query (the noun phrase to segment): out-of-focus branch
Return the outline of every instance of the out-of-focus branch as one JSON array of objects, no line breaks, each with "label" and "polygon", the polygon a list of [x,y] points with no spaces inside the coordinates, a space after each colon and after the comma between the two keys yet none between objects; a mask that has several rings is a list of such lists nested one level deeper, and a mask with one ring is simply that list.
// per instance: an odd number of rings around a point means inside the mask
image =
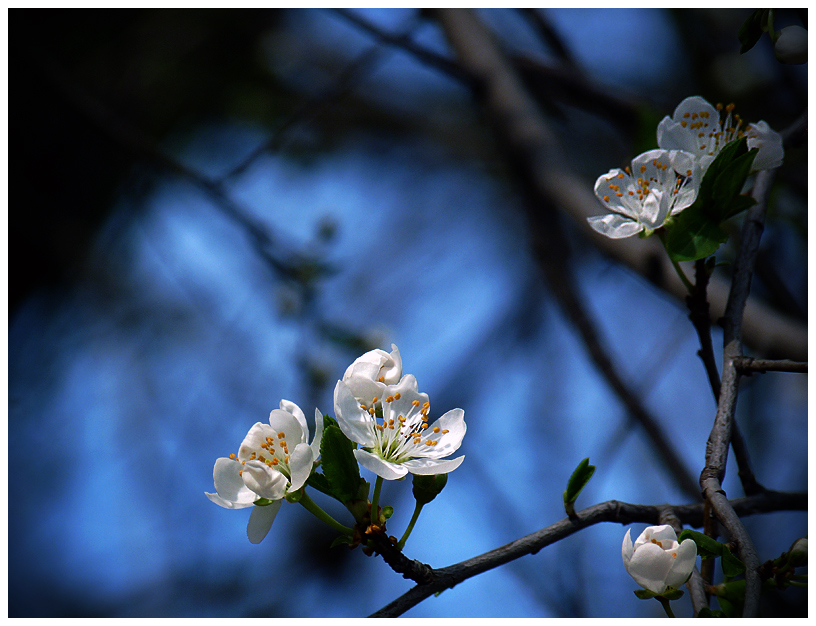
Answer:
[{"label": "out-of-focus branch", "polygon": [[534,247],[541,267],[567,318],[575,325],[592,359],[609,384],[648,436],[660,461],[682,490],[691,497],[697,497],[698,488],[689,471],[658,423],[623,380],[603,346],[598,332],[574,287],[569,268],[569,254],[565,245],[566,236],[561,232],[558,215],[551,209],[547,186],[540,187],[541,175],[557,158],[558,147],[554,134],[541,117],[536,104],[528,95],[509,62],[499,50],[488,31],[472,11],[458,9],[438,9],[437,14],[441,25],[457,54],[462,67],[476,83],[476,94],[493,123],[497,135],[526,193]]},{"label": "out-of-focus branch", "polygon": [[[681,524],[698,528],[703,525],[704,503],[699,503],[675,506],[669,505],[637,505],[613,500],[598,504],[579,511],[574,519],[565,518],[558,522],[486,553],[444,568],[422,570],[423,581],[375,613],[371,617],[397,617],[432,595],[454,586],[467,579],[526,555],[535,554],[542,549],[590,526],[603,522],[619,523],[625,525],[633,523],[659,524],[669,510]],[[807,493],[788,493],[767,491],[756,495],[727,502],[729,506],[740,516],[786,510],[807,510]],[[407,565],[398,570],[401,574],[410,569],[413,565]],[[407,561],[416,562],[402,556]]]},{"label": "out-of-focus branch", "polygon": [[[592,191],[592,184],[555,163],[539,172],[541,187],[546,187],[552,203],[574,220],[579,231],[606,255],[649,280],[652,284],[683,302],[688,293],[656,238],[611,240],[597,233],[588,226],[586,218],[599,213],[603,209]],[[800,361],[807,361],[807,326],[799,320],[779,312],[756,298],[750,297],[746,305],[743,318],[743,340],[755,353],[767,358],[790,358]],[[609,95],[587,81],[578,85],[575,76],[559,68],[551,68],[535,61],[515,58],[516,66],[529,84],[538,83],[541,87],[572,97],[572,103],[600,113],[611,110],[632,111],[625,101],[618,103]],[[383,42],[400,47],[422,62],[468,84],[470,80],[462,71],[458,64],[403,37],[391,35],[352,12],[344,11],[342,15]],[[716,322],[724,313],[730,283],[714,275],[710,281],[708,295],[712,320]],[[806,114],[782,135],[788,141],[798,142],[806,132]]]},{"label": "out-of-focus branch", "polygon": [[725,473],[728,450],[732,434],[738,391],[739,374],[733,360],[742,356],[741,335],[743,312],[749,294],[753,268],[763,228],[768,195],[775,171],[761,171],[757,176],[752,193],[757,204],[749,210],[743,227],[741,245],[734,267],[732,286],[723,320],[724,336],[723,372],[717,413],[707,444],[705,466],[701,474],[700,483],[704,496],[711,504],[713,512],[737,544],[737,552],[746,567],[746,587],[743,617],[756,617],[758,613],[761,580],[758,573],[759,560],[750,537],[735,511],[726,498],[721,486]]},{"label": "out-of-focus branch", "polygon": [[72,81],[50,61],[42,60],[41,65],[44,77],[52,83],[72,106],[111,140],[123,149],[192,183],[211,197],[215,207],[244,230],[257,254],[276,275],[290,279],[297,279],[301,272],[310,267],[315,270],[314,261],[287,246],[284,242],[285,238],[277,235],[266,225],[257,220],[229,196],[220,182],[213,180],[172,158],[161,149],[157,142]]}]

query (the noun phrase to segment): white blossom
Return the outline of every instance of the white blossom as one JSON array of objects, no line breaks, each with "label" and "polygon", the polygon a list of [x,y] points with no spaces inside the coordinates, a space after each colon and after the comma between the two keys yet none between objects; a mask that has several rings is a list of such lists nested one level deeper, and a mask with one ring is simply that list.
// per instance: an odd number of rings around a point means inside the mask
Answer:
[{"label": "white blossom", "polygon": [[376,396],[382,397],[384,388],[388,385],[395,385],[402,379],[402,360],[397,346],[392,344],[392,350],[390,354],[380,349],[371,350],[354,361],[347,369],[342,380],[348,385],[355,397],[362,401]]},{"label": "white blossom", "polygon": [[687,539],[678,545],[676,533],[669,525],[647,527],[633,544],[630,535],[631,529],[627,530],[622,546],[622,556],[624,565],[627,571],[640,586],[660,596],[670,589],[677,589],[687,581],[695,565],[697,553],[697,547],[693,540]]},{"label": "white blossom", "polygon": [[408,474],[431,475],[449,473],[460,465],[465,456],[449,460],[443,459],[458,450],[466,431],[463,410],[458,408],[447,412],[432,424],[428,424],[429,403],[427,394],[418,393],[416,379],[411,375],[404,375],[396,385],[386,385],[380,395],[360,401],[346,382],[338,381],[334,394],[334,403],[338,425],[347,437],[362,447],[353,452],[360,464],[386,480],[395,480]]},{"label": "white blossom", "polygon": [[803,27],[796,25],[792,25],[783,28],[778,31],[774,44],[774,53],[776,57],[780,62],[788,64],[803,64],[807,62],[808,39],[808,31]]},{"label": "white blossom", "polygon": [[[781,136],[773,130],[763,121],[745,126],[739,115],[733,113],[735,107],[732,103],[724,107],[719,104],[715,107],[701,97],[695,96],[684,99],[678,106],[671,118],[667,116],[658,124],[657,133],[658,146],[665,150],[681,150],[692,155],[699,164],[703,175],[725,145],[746,135],[748,148],[759,148],[752,167],[753,171],[775,168],[781,165],[784,155]],[[721,118],[723,110],[726,116]]]},{"label": "white blossom", "polygon": [[668,216],[675,215],[692,204],[697,196],[699,181],[699,169],[691,155],[678,150],[652,150],[637,156],[625,170],[614,169],[599,177],[595,184],[595,194],[604,206],[613,212],[603,216],[594,216],[587,219],[591,227],[605,236],[617,239],[631,236],[645,230],[653,230],[663,226]]},{"label": "white blossom", "polygon": [[309,429],[303,412],[296,404],[282,399],[279,408],[270,413],[268,425],[259,422],[252,426],[241,444],[237,453],[216,460],[213,474],[216,493],[205,493],[210,500],[225,508],[235,509],[253,506],[257,502],[265,503],[254,507],[248,523],[247,533],[251,543],[259,543],[268,533],[286,494],[300,489],[307,482],[319,453],[323,427],[323,415],[315,409],[315,434],[312,444],[308,443]]}]

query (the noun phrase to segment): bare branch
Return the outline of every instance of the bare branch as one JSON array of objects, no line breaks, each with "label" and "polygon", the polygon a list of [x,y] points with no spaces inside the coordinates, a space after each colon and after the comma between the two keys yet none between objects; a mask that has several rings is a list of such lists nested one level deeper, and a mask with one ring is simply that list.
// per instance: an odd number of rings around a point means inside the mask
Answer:
[{"label": "bare branch", "polygon": [[[370,616],[373,617],[397,617],[433,594],[453,587],[467,579],[526,555],[535,554],[542,549],[590,526],[603,522],[609,522],[627,525],[632,523],[659,524],[669,510],[681,524],[698,528],[704,524],[704,503],[698,503],[674,506],[670,505],[638,505],[612,500],[589,507],[578,512],[574,519],[566,518],[547,527],[483,554],[450,566],[423,572],[424,581]],[[788,493],[768,491],[752,496],[731,501],[727,505],[740,516],[786,510],[807,510],[807,493]]]},{"label": "bare branch", "polygon": [[743,617],[757,617],[761,580],[757,571],[759,560],[749,535],[725,496],[722,485],[725,474],[728,449],[731,441],[738,391],[739,374],[733,360],[742,356],[741,336],[743,313],[750,289],[753,266],[764,226],[766,200],[775,171],[762,171],[757,176],[752,194],[758,203],[748,211],[742,233],[742,243],[735,263],[731,289],[723,321],[724,335],[724,365],[717,413],[707,444],[705,465],[700,478],[700,485],[715,514],[737,544],[737,552],[746,567],[746,586]]},{"label": "bare branch", "polygon": [[764,373],[770,371],[800,373],[808,373],[808,363],[788,360],[763,360],[744,356],[733,359],[734,365],[741,374]]}]

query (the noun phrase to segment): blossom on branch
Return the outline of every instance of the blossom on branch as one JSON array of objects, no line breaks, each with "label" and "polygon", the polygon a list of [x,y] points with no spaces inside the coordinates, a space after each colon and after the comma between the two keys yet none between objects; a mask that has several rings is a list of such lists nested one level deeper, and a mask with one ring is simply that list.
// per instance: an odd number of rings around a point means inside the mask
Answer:
[{"label": "blossom on branch", "polygon": [[[744,122],[739,115],[733,113],[734,105],[730,104],[724,107],[720,103],[715,107],[701,97],[693,96],[685,99],[678,105],[671,118],[667,116],[657,125],[657,141],[660,148],[666,150],[682,150],[692,155],[699,164],[703,175],[725,145],[734,140],[747,137],[748,148],[759,148],[752,167],[753,171],[776,168],[782,163],[784,155],[781,136],[773,130],[763,121],[743,127]],[[725,111],[725,118],[721,119],[721,111]]]},{"label": "blossom on branch", "polygon": [[627,571],[640,586],[656,595],[661,595],[672,589],[677,589],[687,581],[695,565],[697,553],[697,546],[693,540],[687,539],[678,545],[676,532],[668,525],[647,527],[633,544],[630,537],[631,529],[627,530],[622,546],[622,556],[624,565]]},{"label": "blossom on branch", "polygon": [[303,411],[296,404],[282,399],[279,408],[270,413],[268,425],[259,422],[252,426],[240,446],[238,453],[217,459],[213,474],[216,493],[205,493],[210,500],[222,507],[232,509],[245,508],[255,505],[249,519],[247,533],[251,543],[259,543],[268,533],[285,496],[300,489],[307,481],[319,454],[323,428],[323,415],[315,409],[315,434],[313,442],[308,444],[309,430]]},{"label": "blossom on branch", "polygon": [[588,221],[593,230],[613,239],[628,237],[644,231],[651,231],[663,226],[668,216],[675,215],[692,204],[696,198],[699,184],[699,172],[697,164],[690,154],[677,150],[652,150],[637,156],[625,170],[614,169],[599,177],[595,184],[595,194],[604,206],[613,212],[607,215],[589,217]]},{"label": "blossom on branch", "polygon": [[428,424],[429,403],[427,394],[418,392],[416,379],[411,375],[405,375],[397,384],[384,386],[380,395],[360,401],[352,390],[358,381],[353,377],[347,381],[338,381],[334,394],[334,403],[338,425],[346,437],[363,447],[353,452],[360,464],[386,480],[400,479],[407,474],[430,475],[447,473],[457,468],[465,456],[450,460],[443,460],[458,449],[466,432],[463,410],[458,408],[447,412],[432,424]]}]

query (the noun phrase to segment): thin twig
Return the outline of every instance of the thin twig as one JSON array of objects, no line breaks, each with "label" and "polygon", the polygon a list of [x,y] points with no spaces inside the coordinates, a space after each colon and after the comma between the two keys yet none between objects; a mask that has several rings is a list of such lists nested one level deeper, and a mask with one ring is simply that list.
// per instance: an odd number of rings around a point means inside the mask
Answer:
[{"label": "thin twig", "polygon": [[[588,507],[578,512],[575,519],[565,518],[549,526],[486,553],[444,568],[422,570],[423,581],[398,598],[376,612],[370,617],[397,617],[433,594],[453,587],[467,579],[524,556],[535,554],[542,549],[590,526],[603,522],[619,523],[625,525],[633,523],[658,524],[668,508],[682,525],[698,528],[703,525],[704,503],[680,505],[637,505],[613,500]],[[790,493],[768,491],[727,503],[731,509],[741,516],[785,510],[807,511],[807,493]],[[410,570],[414,565],[400,563],[400,573]],[[411,563],[415,562],[400,554],[402,559]],[[391,555],[391,561],[401,558]]]},{"label": "thin twig", "polygon": [[723,372],[717,413],[707,442],[705,466],[701,474],[700,483],[704,496],[711,504],[713,512],[726,529],[737,546],[737,552],[746,567],[746,587],[743,617],[757,617],[762,582],[757,571],[759,560],[750,537],[736,513],[728,501],[722,488],[725,473],[728,450],[731,440],[737,400],[739,375],[733,360],[742,356],[741,332],[743,313],[750,289],[753,266],[764,226],[767,198],[775,171],[762,171],[757,176],[752,194],[758,203],[748,211],[742,233],[742,241],[734,267],[731,289],[723,320],[724,336]]}]

